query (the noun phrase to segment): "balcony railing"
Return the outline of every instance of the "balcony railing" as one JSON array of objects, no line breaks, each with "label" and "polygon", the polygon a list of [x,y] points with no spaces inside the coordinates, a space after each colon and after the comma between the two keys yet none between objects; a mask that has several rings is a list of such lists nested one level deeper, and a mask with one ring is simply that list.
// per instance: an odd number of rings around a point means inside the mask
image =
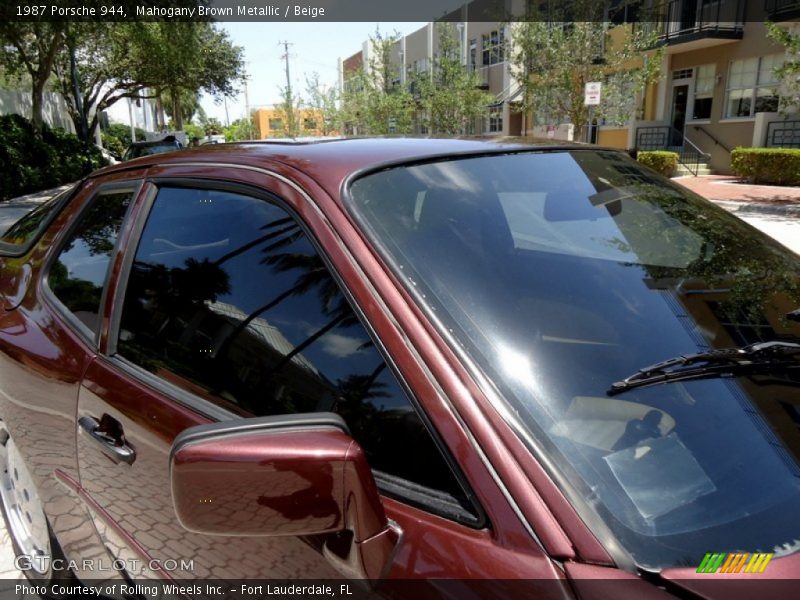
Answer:
[{"label": "balcony railing", "polygon": [[800,0],[765,0],[765,10],[768,19],[772,21],[782,21],[800,18]]},{"label": "balcony railing", "polygon": [[702,151],[680,131],[669,125],[661,126],[642,126],[637,128],[635,134],[635,150],[640,151],[665,150],[671,151],[677,154],[679,163],[695,176],[698,174],[700,167],[708,162],[710,155]]},{"label": "balcony railing", "polygon": [[768,124],[766,145],[769,147],[788,148],[800,148],[800,120],[787,120],[783,121],[773,121]]},{"label": "balcony railing", "polygon": [[[743,34],[746,0],[719,0],[712,2],[705,0],[669,0],[654,7],[642,16],[641,26],[657,34],[659,43],[670,45],[705,38],[740,39]],[[782,0],[765,0],[777,2]]]}]

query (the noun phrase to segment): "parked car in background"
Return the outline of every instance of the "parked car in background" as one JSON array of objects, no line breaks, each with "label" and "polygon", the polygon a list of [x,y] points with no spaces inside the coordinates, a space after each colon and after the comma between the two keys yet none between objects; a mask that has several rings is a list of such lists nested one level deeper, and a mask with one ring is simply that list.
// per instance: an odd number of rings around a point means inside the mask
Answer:
[{"label": "parked car in background", "polygon": [[113,154],[108,150],[102,146],[98,146],[100,150],[103,157],[108,165],[115,165],[121,162],[121,158]]},{"label": "parked car in background", "polygon": [[532,145],[505,140],[355,139],[292,144],[255,143],[212,145],[186,153],[151,155],[102,170],[26,216],[1,237],[0,258],[0,498],[18,553],[35,558],[26,574],[41,581],[58,575],[47,558],[62,554],[74,561],[79,578],[96,578],[81,559],[122,560],[131,578],[358,579],[389,595],[426,593],[504,595],[546,598],[729,596],[733,586],[744,583],[790,597],[800,576],[800,337],[800,258],[745,223],[618,152],[585,146]]},{"label": "parked car in background", "polygon": [[209,135],[199,139],[198,145],[217,144],[225,143],[225,135]]},{"label": "parked car in background", "polygon": [[123,157],[123,161],[131,160],[135,158],[174,151],[185,147],[178,139],[173,136],[168,136],[163,139],[155,141],[134,142],[129,145]]}]

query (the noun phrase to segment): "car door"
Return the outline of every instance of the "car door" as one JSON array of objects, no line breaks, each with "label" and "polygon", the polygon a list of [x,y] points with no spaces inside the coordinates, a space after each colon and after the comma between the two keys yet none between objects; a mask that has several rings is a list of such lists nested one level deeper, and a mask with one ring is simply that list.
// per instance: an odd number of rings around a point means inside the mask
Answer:
[{"label": "car door", "polygon": [[318,537],[215,537],[185,531],[176,520],[171,500],[168,468],[171,443],[180,432],[196,424],[258,416],[329,411],[341,415],[368,457],[388,515],[404,533],[389,573],[398,576],[450,576],[519,577],[525,573],[556,577],[551,562],[534,543],[524,554],[502,548],[475,493],[434,426],[421,410],[409,380],[425,376],[389,356],[377,332],[381,324],[368,321],[320,242],[328,233],[316,231],[297,214],[310,211],[299,194],[287,202],[287,186],[274,187],[283,195],[228,182],[159,178],[137,218],[109,308],[108,344],[87,369],[79,393],[77,445],[81,480],[97,527],[115,556],[137,577],[280,578],[337,578],[343,575],[320,554],[323,540]]},{"label": "car door", "polygon": [[[101,302],[109,269],[126,213],[140,186],[140,180],[112,178],[103,182],[90,180],[65,197],[37,209],[6,233],[3,242],[28,245],[17,253],[12,245],[0,268],[6,281],[17,281],[16,291],[3,297],[7,311],[0,316],[0,409],[5,429],[25,462],[51,528],[58,538],[67,558],[85,558],[91,562],[110,561],[79,498],[77,462],[74,451],[74,421],[80,378],[95,354],[100,327]],[[77,573],[95,577],[102,576],[83,567],[79,560],[74,566]],[[40,237],[30,235],[39,229]],[[36,525],[28,512],[27,519]]]}]

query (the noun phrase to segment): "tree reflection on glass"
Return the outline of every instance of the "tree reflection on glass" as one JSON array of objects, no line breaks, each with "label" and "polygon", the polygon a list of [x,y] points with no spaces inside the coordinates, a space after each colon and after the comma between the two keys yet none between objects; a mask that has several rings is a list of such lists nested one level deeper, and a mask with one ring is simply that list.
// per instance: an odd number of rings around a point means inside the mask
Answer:
[{"label": "tree reflection on glass", "polygon": [[92,330],[97,329],[102,293],[108,268],[126,210],[132,197],[132,191],[98,195],[93,201],[90,207],[79,220],[78,228],[61,250],[48,275],[48,286],[65,306]]},{"label": "tree reflection on glass", "polygon": [[[300,226],[280,208],[263,201],[234,194],[164,189],[159,193],[141,238],[127,288],[118,341],[120,354],[172,383],[245,416],[331,411],[342,415],[376,469],[449,491],[461,499],[460,489],[440,456],[428,432],[362,326],[326,264]],[[388,459],[387,439],[396,444],[415,439],[415,453],[426,458],[412,461]]]}]

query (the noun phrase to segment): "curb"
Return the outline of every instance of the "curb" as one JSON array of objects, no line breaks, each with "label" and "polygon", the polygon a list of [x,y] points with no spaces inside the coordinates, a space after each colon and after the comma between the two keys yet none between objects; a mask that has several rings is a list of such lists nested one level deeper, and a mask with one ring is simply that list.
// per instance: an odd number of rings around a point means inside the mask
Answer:
[{"label": "curb", "polygon": [[761,214],[797,217],[800,217],[800,204],[784,204],[762,203],[748,203],[719,199],[715,199],[709,198],[708,200],[733,213],[746,213]]}]

